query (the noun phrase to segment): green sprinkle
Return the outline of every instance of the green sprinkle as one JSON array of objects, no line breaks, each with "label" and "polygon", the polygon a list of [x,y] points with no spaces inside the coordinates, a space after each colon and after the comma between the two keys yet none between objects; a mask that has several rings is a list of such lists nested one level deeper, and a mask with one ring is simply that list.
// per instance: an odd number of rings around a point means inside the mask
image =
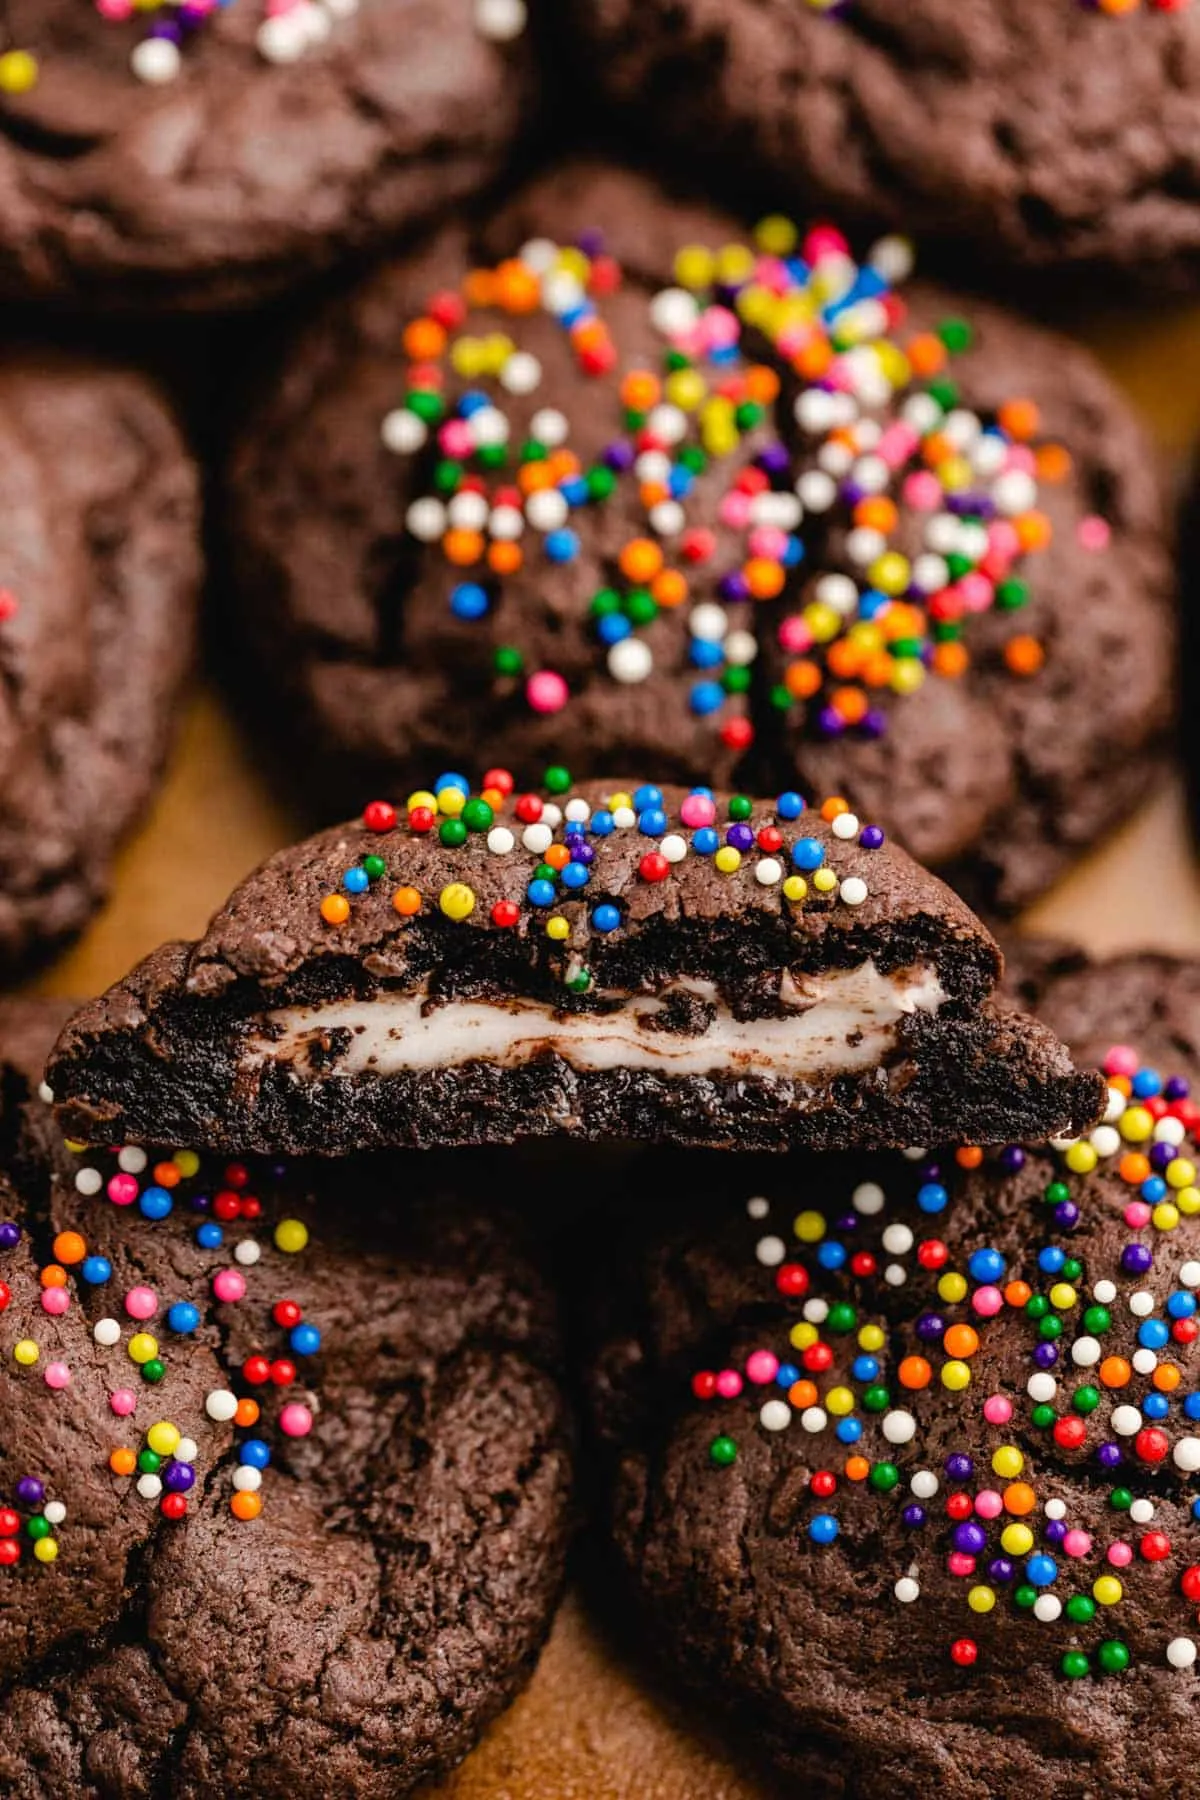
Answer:
[{"label": "green sprinkle", "polygon": [[495,650],[493,661],[495,671],[498,675],[512,677],[520,674],[523,667],[523,657],[521,651],[514,646],[501,646]]},{"label": "green sprinkle", "polygon": [[446,848],[457,848],[465,844],[468,834],[467,825],[459,818],[452,818],[443,821],[440,825],[438,831],[440,841]]},{"label": "green sprinkle", "polygon": [[1088,1595],[1078,1594],[1071,1597],[1067,1602],[1064,1610],[1067,1617],[1072,1623],[1081,1624],[1090,1623],[1094,1617],[1097,1609],[1097,1603]]},{"label": "green sprinkle", "polygon": [[942,321],[937,328],[937,335],[947,350],[954,354],[959,354],[969,347],[973,338],[972,328],[968,321],[958,316],[951,316]]},{"label": "green sprinkle", "polygon": [[1112,1323],[1111,1312],[1106,1306],[1094,1305],[1087,1308],[1083,1315],[1082,1323],[1085,1332],[1092,1335],[1099,1335],[1108,1331]]},{"label": "green sprinkle", "polygon": [[1107,1640],[1098,1647],[1097,1658],[1101,1668],[1106,1673],[1120,1673],[1127,1669],[1131,1660],[1129,1650],[1125,1643],[1119,1640]]},{"label": "green sprinkle", "polygon": [[868,1478],[870,1486],[879,1492],[890,1492],[898,1485],[900,1478],[899,1470],[895,1464],[888,1462],[881,1462],[872,1466]]},{"label": "green sprinkle", "polygon": [[838,1302],[830,1307],[825,1323],[828,1329],[833,1332],[843,1333],[852,1330],[857,1321],[857,1312],[854,1306],[847,1302]]},{"label": "green sprinkle", "polygon": [[735,821],[744,821],[750,818],[752,811],[752,802],[748,797],[741,795],[735,795],[730,798],[728,805],[728,816]]},{"label": "green sprinkle", "polygon": [[494,822],[494,812],[492,806],[480,797],[474,797],[467,800],[461,811],[460,820],[467,830],[473,832],[480,832],[488,830]]},{"label": "green sprinkle", "polygon": [[548,791],[555,794],[565,793],[571,786],[571,775],[565,766],[559,765],[551,765],[544,771],[543,784]]},{"label": "green sprinkle", "polygon": [[1071,1679],[1079,1679],[1087,1675],[1090,1671],[1090,1662],[1086,1654],[1081,1651],[1068,1651],[1062,1656],[1061,1666],[1063,1674]]},{"label": "green sprinkle", "polygon": [[733,1439],[725,1435],[720,1435],[713,1440],[709,1448],[710,1459],[716,1467],[729,1467],[735,1462],[737,1455],[737,1446]]},{"label": "green sprinkle", "polygon": [[1101,1398],[1098,1388],[1090,1385],[1085,1385],[1075,1390],[1073,1397],[1073,1405],[1075,1410],[1083,1414],[1089,1414],[1097,1409]]}]

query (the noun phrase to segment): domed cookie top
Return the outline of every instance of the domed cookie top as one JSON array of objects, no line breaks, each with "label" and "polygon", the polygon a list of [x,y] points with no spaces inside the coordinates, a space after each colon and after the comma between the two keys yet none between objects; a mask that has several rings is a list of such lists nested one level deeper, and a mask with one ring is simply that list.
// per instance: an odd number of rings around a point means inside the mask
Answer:
[{"label": "domed cookie top", "polygon": [[180,688],[192,654],[200,566],[197,474],[164,398],[145,376],[86,358],[11,352],[0,359],[0,767],[0,963],[9,966],[58,942],[83,925],[106,892],[114,849],[151,792],[167,747]]},{"label": "domed cookie top", "polygon": [[905,0],[807,0],[766,10],[739,1],[717,13],[696,0],[635,6],[628,0],[577,0],[571,12],[581,37],[580,76],[601,88],[609,111],[626,109],[625,126],[671,150],[692,171],[699,159],[718,187],[753,180],[760,189],[946,239],[948,250],[993,264],[1117,269],[1125,276],[1173,287],[1195,286],[1200,244],[1194,102],[1200,71],[1200,14],[1189,0]]},{"label": "domed cookie top", "polygon": [[375,801],[359,823],[331,829],[273,857],[235,891],[198,944],[167,944],[74,1019],[59,1043],[50,1073],[68,1130],[91,1141],[126,1135],[182,1138],[212,1146],[340,1153],[378,1145],[498,1142],[558,1132],[734,1146],[889,1144],[966,1128],[994,1142],[1020,1121],[1043,1131],[1086,1125],[1102,1103],[1100,1076],[1078,1073],[1052,1034],[991,1000],[1001,965],[996,945],[961,901],[838,799],[812,811],[794,790],[769,801],[647,784],[573,783],[563,767],[550,768],[543,793],[517,793],[506,769],[488,770],[480,793],[455,772],[410,795],[404,813]]},{"label": "domed cookie top", "polygon": [[615,170],[575,168],[534,186],[476,238],[448,231],[420,256],[384,268],[300,335],[235,455],[231,478],[243,617],[265,688],[281,698],[277,729],[339,810],[458,755],[462,741],[528,780],[556,753],[584,774],[634,766],[656,779],[746,781],[840,792],[928,863],[960,869],[989,901],[1019,906],[1146,792],[1169,710],[1173,649],[1163,514],[1154,463],[1126,407],[1081,350],[994,308],[908,281],[908,246],[888,239],[857,261],[838,232],[767,220],[754,236]]},{"label": "domed cookie top", "polygon": [[300,0],[282,7],[260,0],[193,6],[126,0],[9,0],[0,34],[0,290],[145,307],[169,303],[207,306],[248,303],[332,262],[339,252],[370,246],[485,184],[509,146],[530,104],[525,0]]},{"label": "domed cookie top", "polygon": [[643,1178],[684,1193],[669,1240],[643,1246],[635,1280],[627,1244],[611,1291],[593,1389],[612,1467],[614,1532],[653,1631],[670,1657],[710,1698],[748,1707],[770,1753],[819,1793],[939,1791],[952,1797],[1051,1788],[1071,1797],[1188,1783],[1200,1742],[1190,1697],[1200,1599],[1199,1152],[1200,966],[1132,959],[1068,978],[1064,1009],[1095,1022],[1141,982],[1130,1023],[1144,1028],[1144,1051],[1126,1041],[1124,1013],[1108,1011],[1110,1102],[1104,1124],[1072,1144],[759,1165],[731,1180],[716,1162],[660,1163]]},{"label": "domed cookie top", "polygon": [[343,1163],[315,1172],[134,1147],[78,1155],[63,1148],[46,1105],[28,1088],[63,1008],[0,1010],[5,1066],[0,1222],[0,1440],[0,1692],[4,1713],[0,1785],[13,1800],[58,1800],[86,1791],[170,1796],[396,1794],[457,1761],[530,1672],[559,1592],[568,1524],[569,1438],[554,1365],[560,1355],[550,1297],[494,1209],[477,1213],[435,1164]]}]

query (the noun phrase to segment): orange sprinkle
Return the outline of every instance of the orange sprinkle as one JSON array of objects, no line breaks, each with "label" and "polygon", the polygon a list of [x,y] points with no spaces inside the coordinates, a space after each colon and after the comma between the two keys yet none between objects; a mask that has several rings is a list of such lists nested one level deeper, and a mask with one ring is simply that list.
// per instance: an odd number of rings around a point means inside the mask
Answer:
[{"label": "orange sprinkle", "polygon": [[1151,1168],[1148,1158],[1140,1152],[1129,1151],[1122,1155],[1118,1168],[1121,1179],[1131,1185],[1139,1185],[1149,1177]]},{"label": "orange sprinkle", "polygon": [[1129,1361],[1120,1356],[1109,1356],[1101,1362],[1098,1372],[1100,1380],[1106,1387],[1117,1388],[1126,1386],[1131,1379],[1132,1369]]},{"label": "orange sprinkle", "polygon": [[842,796],[830,796],[821,804],[820,815],[825,822],[831,822],[836,818],[850,811],[848,802]]},{"label": "orange sprinkle", "polygon": [[852,1456],[847,1459],[844,1470],[847,1479],[854,1481],[860,1481],[866,1479],[870,1470],[870,1465],[867,1459],[861,1456]]},{"label": "orange sprinkle", "polygon": [[644,510],[649,511],[656,505],[670,498],[670,491],[665,483],[645,482],[639,485],[639,497]]},{"label": "orange sprinkle", "polygon": [[647,412],[658,402],[661,390],[657,377],[649,371],[633,370],[623,380],[620,387],[621,404],[628,410],[636,412]]},{"label": "orange sprinkle", "polygon": [[931,433],[923,440],[922,451],[927,466],[935,467],[946,462],[955,454],[954,447],[943,433]]},{"label": "orange sprinkle", "polygon": [[681,572],[671,569],[662,569],[651,583],[651,595],[659,606],[671,608],[680,605],[686,600],[688,593],[688,586],[686,578]]},{"label": "orange sprinkle", "polygon": [[66,1270],[55,1262],[42,1267],[40,1274],[40,1284],[44,1288],[66,1287],[68,1278]]},{"label": "orange sprinkle", "polygon": [[788,1400],[795,1409],[802,1410],[817,1403],[818,1391],[815,1384],[811,1380],[801,1379],[792,1384],[788,1392]]},{"label": "orange sprinkle", "polygon": [[321,915],[328,924],[339,925],[345,922],[350,914],[350,905],[347,899],[339,894],[330,894],[323,899],[320,906]]},{"label": "orange sprinkle", "polygon": [[419,891],[413,886],[402,886],[395,891],[392,903],[395,911],[402,916],[406,917],[411,916],[420,910],[421,898]]},{"label": "orange sprinkle", "polygon": [[570,851],[566,844],[560,843],[550,845],[545,852],[542,860],[549,866],[560,871],[570,860]]},{"label": "orange sprinkle", "polygon": [[1005,1509],[1014,1516],[1024,1516],[1033,1511],[1036,1504],[1036,1496],[1032,1487],[1024,1482],[1014,1482],[1007,1486],[1002,1496]]},{"label": "orange sprinkle", "polygon": [[65,1265],[72,1265],[82,1261],[86,1254],[86,1241],[82,1235],[75,1231],[67,1230],[57,1234],[54,1239],[52,1248],[56,1261]]},{"label": "orange sprinkle", "polygon": [[230,1510],[240,1521],[252,1521],[260,1515],[262,1508],[261,1498],[256,1492],[239,1490],[232,1495],[230,1502]]},{"label": "orange sprinkle", "polygon": [[1011,438],[1022,441],[1031,438],[1039,428],[1040,413],[1035,401],[1015,398],[1003,403],[998,410],[997,418],[1002,430]]},{"label": "orange sprinkle", "polygon": [[124,1447],[113,1449],[109,1457],[109,1466],[113,1473],[119,1476],[129,1476],[135,1471],[137,1464],[137,1457],[132,1449]]},{"label": "orange sprinkle", "polygon": [[442,540],[442,549],[448,561],[459,567],[467,567],[479,561],[484,553],[484,541],[482,535],[476,531],[452,528],[446,532]]},{"label": "orange sprinkle", "polygon": [[805,659],[790,663],[785,670],[784,684],[792,698],[807,699],[818,691],[822,683],[821,671],[816,663]]},{"label": "orange sprinkle", "polygon": [[1131,1079],[1124,1075],[1108,1077],[1108,1085],[1120,1092],[1127,1098],[1132,1094],[1132,1086]]},{"label": "orange sprinkle", "polygon": [[410,360],[418,362],[438,358],[443,354],[446,342],[445,329],[433,319],[422,317],[411,322],[404,331],[402,341],[405,354]]},{"label": "orange sprinkle", "polygon": [[778,377],[772,369],[763,365],[754,365],[745,372],[745,390],[747,398],[759,404],[768,404],[775,400],[778,395],[780,385]]},{"label": "orange sprinkle", "polygon": [[171,1188],[177,1185],[181,1179],[180,1172],[177,1165],[172,1161],[167,1160],[157,1163],[154,1168],[154,1178],[157,1184],[167,1188]]},{"label": "orange sprinkle", "polygon": [[1028,1283],[1020,1280],[1014,1280],[1006,1285],[1004,1292],[1004,1297],[1007,1304],[1016,1308],[1023,1307],[1032,1296],[1032,1290]]},{"label": "orange sprinkle", "polygon": [[884,633],[889,642],[901,638],[919,637],[924,634],[925,623],[922,613],[915,607],[909,604],[893,601],[883,616]]},{"label": "orange sprinkle", "polygon": [[911,1355],[906,1357],[900,1362],[897,1372],[901,1385],[910,1389],[923,1389],[928,1385],[932,1377],[932,1369],[928,1361],[920,1356]]},{"label": "orange sprinkle", "polygon": [[496,811],[500,810],[504,803],[507,796],[502,790],[496,787],[486,787],[482,789],[480,797]]},{"label": "orange sprinkle", "polygon": [[742,573],[751,594],[755,599],[761,600],[775,598],[783,589],[786,572],[781,564],[768,558],[756,557],[747,561],[743,568]]},{"label": "orange sprinkle", "polygon": [[468,271],[463,283],[463,294],[468,306],[472,308],[486,308],[495,304],[496,286],[493,271],[486,269]]},{"label": "orange sprinkle", "polygon": [[554,478],[547,462],[543,461],[524,463],[518,472],[517,481],[523,493],[528,494],[546,489],[554,485]]},{"label": "orange sprinkle", "polygon": [[1073,459],[1066,447],[1058,443],[1050,443],[1040,446],[1035,452],[1035,469],[1040,481],[1053,485],[1063,482],[1069,475],[1073,466]]},{"label": "orange sprinkle", "polygon": [[1173,1392],[1179,1385],[1181,1378],[1181,1372],[1177,1366],[1167,1363],[1160,1363],[1155,1369],[1152,1376],[1153,1385],[1162,1392]]},{"label": "orange sprinkle", "polygon": [[536,310],[540,302],[540,286],[537,276],[519,259],[510,259],[501,263],[495,271],[494,284],[496,303],[506,311],[516,314],[529,313]]},{"label": "orange sprinkle", "polygon": [[946,679],[959,679],[967,672],[970,660],[966,646],[961,641],[947,641],[936,645],[933,653],[932,664],[935,672]]},{"label": "orange sprinkle", "polygon": [[938,336],[932,333],[922,333],[913,338],[906,347],[907,358],[915,374],[921,378],[938,372],[944,367],[947,359],[946,347]]},{"label": "orange sprinkle", "polygon": [[853,519],[855,526],[877,530],[889,536],[895,530],[898,522],[898,511],[894,502],[886,495],[875,495],[862,499],[854,509]]},{"label": "orange sprinkle", "polygon": [[800,376],[808,380],[820,379],[828,370],[833,360],[833,349],[826,340],[815,338],[797,352],[793,360],[793,367]]},{"label": "orange sprinkle", "polygon": [[618,557],[618,567],[628,580],[639,584],[651,581],[663,567],[663,556],[660,547],[650,539],[636,537],[625,544]]},{"label": "orange sprinkle", "polygon": [[974,1328],[966,1324],[957,1324],[948,1328],[943,1337],[943,1346],[949,1356],[956,1359],[967,1358],[973,1355],[979,1348],[979,1337]]},{"label": "orange sprinkle", "polygon": [[1042,512],[1032,511],[1021,515],[1013,521],[1019,544],[1022,550],[1029,552],[1044,550],[1052,540],[1052,528],[1049,518]]},{"label": "orange sprinkle", "polygon": [[858,724],[868,711],[868,699],[862,689],[854,686],[843,686],[834,689],[830,696],[830,704],[843,720],[850,725]]},{"label": "orange sprinkle", "polygon": [[487,555],[487,562],[492,571],[499,575],[512,575],[519,571],[523,563],[523,554],[518,544],[511,540],[498,540],[490,544]]},{"label": "orange sprinkle", "polygon": [[1045,660],[1045,650],[1037,639],[1023,635],[1011,639],[1005,647],[1004,660],[1011,673],[1022,676],[1032,676],[1042,668]]},{"label": "orange sprinkle", "polygon": [[895,665],[894,659],[885,651],[872,651],[866,658],[860,672],[860,678],[868,687],[881,688],[889,685]]},{"label": "orange sprinkle", "polygon": [[838,680],[850,680],[859,675],[865,660],[865,653],[861,645],[848,638],[839,638],[830,644],[826,656],[826,663],[831,674]]},{"label": "orange sprinkle", "polygon": [[547,465],[556,485],[578,472],[580,467],[578,458],[574,452],[564,447],[559,447],[552,451],[547,460]]},{"label": "orange sprinkle", "polygon": [[255,1425],[260,1417],[260,1407],[258,1402],[251,1398],[239,1399],[234,1417],[234,1424],[242,1429]]},{"label": "orange sprinkle", "polygon": [[959,1166],[965,1169],[973,1169],[979,1167],[983,1161],[983,1151],[980,1146],[970,1145],[960,1147],[955,1154],[955,1159]]}]

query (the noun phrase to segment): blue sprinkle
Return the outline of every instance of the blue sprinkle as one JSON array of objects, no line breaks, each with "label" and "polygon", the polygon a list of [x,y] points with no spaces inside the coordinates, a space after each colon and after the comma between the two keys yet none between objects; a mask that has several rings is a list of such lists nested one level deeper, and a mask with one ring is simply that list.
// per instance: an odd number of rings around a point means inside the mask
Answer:
[{"label": "blue sprinkle", "polygon": [[363,868],[355,867],[345,871],[343,878],[343,885],[347,892],[354,894],[360,894],[366,891],[369,884],[368,876]]},{"label": "blue sprinkle", "polygon": [[594,929],[606,934],[616,930],[620,924],[620,912],[616,906],[608,903],[604,903],[594,908],[591,917],[591,922]]},{"label": "blue sprinkle", "polygon": [[577,889],[587,885],[589,878],[589,870],[585,863],[571,860],[560,872],[560,879],[564,887],[571,889]]},{"label": "blue sprinkle", "polygon": [[160,1186],[152,1186],[143,1190],[139,1198],[139,1208],[143,1216],[151,1220],[162,1220],[172,1213],[174,1203],[171,1194]]},{"label": "blue sprinkle", "polygon": [[1194,1392],[1186,1396],[1183,1402],[1183,1412],[1189,1420],[1200,1420],[1200,1392]]},{"label": "blue sprinkle", "polygon": [[724,661],[724,651],[720,643],[705,639],[692,638],[690,648],[690,659],[693,666],[702,669],[718,668]]},{"label": "blue sprinkle", "polygon": [[438,777],[434,785],[434,794],[440,794],[445,788],[455,788],[465,797],[469,797],[471,790],[470,783],[464,775],[456,772],[445,772]]},{"label": "blue sprinkle", "polygon": [[1038,1261],[1039,1269],[1046,1273],[1057,1274],[1062,1268],[1066,1259],[1065,1252],[1058,1246],[1046,1246],[1039,1252]]},{"label": "blue sprinkle", "polygon": [[289,1343],[291,1348],[297,1355],[308,1356],[316,1353],[321,1343],[321,1332],[315,1325],[301,1322],[294,1327],[289,1334]]},{"label": "blue sprinkle", "polygon": [[1053,1558],[1044,1554],[1034,1554],[1026,1563],[1026,1577],[1032,1585],[1039,1587],[1049,1586],[1056,1580],[1058,1572],[1057,1564]]},{"label": "blue sprinkle", "polygon": [[556,886],[551,881],[539,878],[532,881],[527,885],[526,896],[532,906],[539,907],[547,907],[554,904],[556,897]]},{"label": "blue sprinkle", "polygon": [[1169,1398],[1164,1394],[1157,1392],[1153,1392],[1144,1398],[1141,1408],[1147,1417],[1156,1420],[1160,1420],[1166,1417],[1169,1412],[1170,1406]]},{"label": "blue sprinkle", "polygon": [[642,835],[659,839],[666,831],[668,822],[665,812],[652,805],[639,812],[638,825]]},{"label": "blue sprinkle", "polygon": [[781,819],[789,821],[799,816],[805,809],[805,802],[799,793],[789,790],[779,796],[776,803],[776,812]]},{"label": "blue sprinkle", "polygon": [[188,1335],[196,1330],[200,1322],[200,1311],[194,1304],[187,1302],[175,1302],[168,1310],[166,1317],[169,1328],[174,1332],[181,1335]]},{"label": "blue sprinkle", "polygon": [[1133,1095],[1138,1098],[1147,1098],[1156,1096],[1160,1093],[1162,1085],[1161,1078],[1156,1070],[1146,1068],[1137,1072],[1133,1078],[1131,1085]]},{"label": "blue sprinkle", "polygon": [[854,1361],[852,1367],[852,1373],[855,1380],[862,1382],[873,1382],[879,1373],[879,1362],[874,1356],[860,1355]]},{"label": "blue sprinkle", "polygon": [[632,797],[633,810],[639,814],[649,809],[661,808],[663,799],[662,789],[657,786],[645,783],[637,788]]},{"label": "blue sprinkle", "polygon": [[566,527],[549,532],[544,539],[545,552],[552,562],[565,563],[574,560],[579,551],[579,539],[577,533]]},{"label": "blue sprinkle", "polygon": [[969,1259],[968,1266],[969,1273],[975,1280],[985,1283],[994,1283],[1004,1274],[1006,1266],[1004,1257],[994,1248],[986,1247],[975,1251]]},{"label": "blue sprinkle", "polygon": [[719,834],[714,828],[706,826],[695,831],[692,838],[692,847],[699,855],[714,855],[721,842]]},{"label": "blue sprinkle", "polygon": [[86,1256],[81,1265],[81,1274],[84,1280],[92,1285],[99,1285],[109,1281],[112,1272],[111,1265],[107,1258],[97,1255]]},{"label": "blue sprinkle", "polygon": [[589,822],[589,829],[592,835],[603,837],[611,835],[615,828],[613,816],[610,811],[602,809],[593,813]]},{"label": "blue sprinkle", "polygon": [[843,1245],[835,1241],[826,1241],[821,1244],[817,1252],[817,1260],[821,1267],[827,1270],[835,1270],[843,1266],[847,1258],[847,1253]]},{"label": "blue sprinkle", "polygon": [[854,1417],[848,1417],[840,1420],[836,1427],[836,1434],[840,1442],[847,1444],[852,1444],[858,1442],[862,1434],[862,1422]]},{"label": "blue sprinkle", "polygon": [[468,582],[457,585],[451,594],[450,607],[453,614],[464,621],[474,621],[483,617],[489,611],[489,599],[486,591],[479,583]]},{"label": "blue sprinkle", "polygon": [[1172,1294],[1167,1303],[1167,1310],[1171,1317],[1176,1319],[1190,1317],[1195,1313],[1197,1304],[1195,1297],[1189,1292],[1181,1290]]},{"label": "blue sprinkle", "polygon": [[198,1227],[195,1235],[197,1244],[202,1248],[211,1249],[220,1247],[224,1241],[224,1232],[222,1226],[214,1221],[207,1221]]},{"label": "blue sprinkle", "polygon": [[809,1524],[809,1534],[813,1541],[823,1545],[832,1543],[838,1537],[839,1529],[837,1521],[832,1515],[822,1513],[813,1516]]},{"label": "blue sprinkle", "polygon": [[269,1445],[264,1440],[257,1438],[248,1438],[241,1443],[238,1449],[240,1465],[260,1469],[267,1467],[271,1461],[271,1453]]},{"label": "blue sprinkle", "polygon": [[461,397],[458,403],[458,412],[461,417],[468,418],[480,411],[491,406],[491,402],[487,394],[479,390],[467,390]]},{"label": "blue sprinkle", "polygon": [[785,1362],[778,1366],[775,1379],[777,1384],[784,1389],[790,1388],[797,1381],[801,1379],[801,1371],[799,1367]]},{"label": "blue sprinkle", "polygon": [[610,646],[622,641],[633,633],[633,624],[625,615],[618,613],[602,615],[597,624],[597,634],[603,644]]},{"label": "blue sprinkle", "polygon": [[818,840],[810,838],[801,838],[792,847],[792,860],[796,867],[805,871],[812,871],[820,867],[824,859],[824,849]]},{"label": "blue sprinkle", "polygon": [[1147,1319],[1140,1326],[1137,1333],[1139,1346],[1155,1350],[1163,1348],[1169,1341],[1169,1328],[1163,1319]]},{"label": "blue sprinkle", "polygon": [[930,1214],[940,1213],[948,1204],[948,1194],[946,1189],[938,1183],[927,1183],[922,1185],[917,1194],[917,1203],[921,1211]]}]

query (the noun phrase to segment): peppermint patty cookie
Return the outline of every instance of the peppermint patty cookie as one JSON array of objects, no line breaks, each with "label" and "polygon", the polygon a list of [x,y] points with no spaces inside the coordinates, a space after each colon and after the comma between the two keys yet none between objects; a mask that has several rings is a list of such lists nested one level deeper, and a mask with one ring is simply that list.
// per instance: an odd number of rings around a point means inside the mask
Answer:
[{"label": "peppermint patty cookie", "polygon": [[1088,1126],[1104,1098],[1099,1074],[1078,1072],[1053,1034],[992,998],[1003,965],[996,944],[961,901],[837,798],[814,810],[793,790],[768,802],[696,788],[574,783],[557,764],[540,792],[517,793],[508,769],[488,770],[480,792],[455,772],[410,795],[402,814],[388,802],[273,857],[235,891],[199,943],[168,943],[72,1020],[57,1045],[50,1074],[67,1131],[92,1143],[133,1137],[325,1155],[379,1147],[498,1143],[556,1134],[746,1148],[830,1148],[936,1139],[970,1117],[976,1137],[997,1142],[1026,1122],[1036,1134]]},{"label": "peppermint patty cookie", "polygon": [[312,1170],[127,1146],[90,1156],[64,1148],[35,1077],[62,1007],[0,1009],[5,1061],[0,1223],[0,1346],[6,1366],[0,1406],[0,1705],[0,1789],[12,1800],[66,1800],[70,1796],[394,1796],[457,1761],[530,1673],[559,1594],[568,1524],[570,1456],[552,1304],[541,1279],[493,1209],[469,1205],[460,1185],[481,1173],[347,1162]]},{"label": "peppermint patty cookie", "polygon": [[676,1159],[625,1176],[681,1195],[672,1230],[621,1255],[621,1281],[610,1283],[592,1391],[609,1465],[614,1540],[651,1634],[704,1701],[736,1709],[741,1732],[817,1796],[1059,1794],[1075,1799],[1189,1789],[1200,1744],[1192,1689],[1200,1634],[1200,1370],[1200,1107],[1200,965],[1137,957],[1044,980],[1046,1015],[1080,1032],[1079,1050],[1101,1047],[1110,1092],[1104,1122],[1075,1141],[755,1165]]},{"label": "peppermint patty cookie", "polygon": [[134,307],[243,305],[436,213],[488,181],[531,110],[525,0],[240,0],[183,5],[157,0],[9,0],[0,23],[0,291]]},{"label": "peppermint patty cookie", "polygon": [[743,3],[575,0],[571,16],[581,38],[580,70],[630,130],[694,166],[698,157],[725,187],[751,179],[785,196],[944,238],[959,256],[1046,269],[1104,269],[1171,287],[1194,287],[1200,265],[1200,149],[1195,128],[1195,94],[1200,81],[1200,16],[1188,0],[972,0],[807,0],[765,8]]},{"label": "peppermint patty cookie", "polygon": [[183,679],[191,660],[200,569],[198,485],[195,468],[163,397],[145,376],[88,360],[13,351],[0,359],[0,759],[0,964],[9,965],[59,942],[86,922],[107,891],[114,850],[154,787],[167,747]]},{"label": "peppermint patty cookie", "polygon": [[282,742],[335,811],[472,749],[529,780],[557,753],[585,775],[635,766],[656,780],[706,779],[838,793],[991,906],[1023,905],[1148,791],[1169,714],[1174,653],[1163,507],[1151,455],[1126,406],[1081,350],[998,309],[909,280],[910,249],[894,238],[856,255],[838,231],[769,218],[752,234],[613,169],[571,168],[533,187],[476,235],[453,226],[415,256],[386,266],[301,333],[244,434],[230,471],[240,619]]}]

